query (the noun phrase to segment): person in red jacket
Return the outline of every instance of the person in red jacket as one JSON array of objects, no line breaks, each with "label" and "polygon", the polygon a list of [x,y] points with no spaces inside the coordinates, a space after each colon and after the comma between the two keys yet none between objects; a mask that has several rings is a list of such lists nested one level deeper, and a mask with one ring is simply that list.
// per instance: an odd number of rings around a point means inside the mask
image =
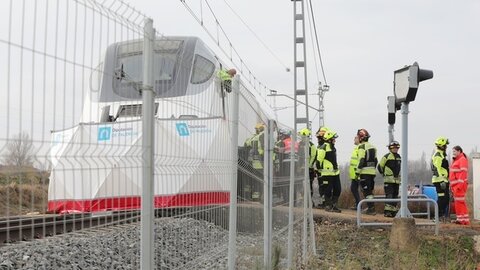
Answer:
[{"label": "person in red jacket", "polygon": [[456,214],[457,219],[452,222],[459,224],[466,225],[470,224],[469,214],[465,199],[466,199],[466,195],[468,186],[468,161],[465,154],[460,146],[455,146],[452,150],[453,161],[450,168],[449,172],[449,176],[450,186],[453,193],[454,201],[454,206]]}]

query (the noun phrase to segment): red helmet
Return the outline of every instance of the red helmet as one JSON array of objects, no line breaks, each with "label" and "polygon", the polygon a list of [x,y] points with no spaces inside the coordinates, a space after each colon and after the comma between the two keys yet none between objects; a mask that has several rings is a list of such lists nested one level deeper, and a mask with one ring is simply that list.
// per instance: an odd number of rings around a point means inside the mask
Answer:
[{"label": "red helmet", "polygon": [[365,129],[360,129],[357,131],[357,135],[358,137],[360,142],[364,141],[368,141],[368,138],[370,138],[370,136],[369,132]]}]

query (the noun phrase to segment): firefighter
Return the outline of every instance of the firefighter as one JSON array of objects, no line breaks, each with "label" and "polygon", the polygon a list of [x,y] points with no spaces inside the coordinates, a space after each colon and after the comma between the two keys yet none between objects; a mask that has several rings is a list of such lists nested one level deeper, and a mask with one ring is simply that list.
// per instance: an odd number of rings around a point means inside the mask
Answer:
[{"label": "firefighter", "polygon": [[[393,141],[387,146],[390,152],[382,157],[377,167],[378,171],[383,175],[384,181],[384,191],[387,198],[397,198],[399,193],[399,187],[401,180],[400,174],[401,164],[401,158],[398,152],[400,145],[397,141]],[[384,209],[384,217],[395,217],[397,210],[397,203],[391,202],[386,202]]]},{"label": "firefighter", "polygon": [[[307,160],[308,164],[309,171],[310,189],[312,203],[312,207],[315,207],[315,204],[313,200],[313,184],[315,177],[315,171],[314,167],[317,153],[317,149],[315,145],[311,142],[310,137],[311,133],[310,129],[306,128],[303,128],[298,132],[300,136],[309,138],[308,139],[308,143],[309,143]],[[303,165],[303,152],[305,148],[303,139],[299,145],[299,156],[301,159]]]},{"label": "firefighter", "polygon": [[456,219],[454,223],[465,225],[469,225],[470,223],[469,214],[467,206],[465,202],[465,198],[468,186],[468,161],[465,154],[463,153],[463,149],[459,146],[454,146],[452,150],[453,161],[452,162],[449,173],[450,186],[453,194]]},{"label": "firefighter", "polygon": [[229,93],[232,91],[231,87],[232,83],[232,79],[236,74],[237,73],[235,69],[232,69],[234,68],[228,70],[221,68],[218,72],[218,74],[217,74],[221,81],[221,89]]},{"label": "firefighter", "polygon": [[436,148],[434,155],[432,156],[431,167],[433,175],[432,178],[432,182],[436,189],[438,197],[437,201],[439,209],[439,215],[445,222],[445,216],[447,213],[447,209],[449,202],[449,183],[448,179],[449,173],[449,163],[446,157],[446,149],[449,142],[447,138],[443,137],[438,137],[435,142]]},{"label": "firefighter", "polygon": [[325,142],[317,151],[317,160],[321,175],[320,178],[323,183],[327,183],[325,190],[325,201],[324,203],[326,211],[340,213],[341,211],[337,206],[339,196],[341,192],[340,173],[338,168],[336,148],[335,147],[335,141],[338,136],[333,130],[329,130],[324,133],[323,138]]},{"label": "firefighter", "polygon": [[[378,162],[377,157],[377,152],[375,147],[368,141],[370,137],[369,132],[365,129],[359,129],[357,132],[357,136],[359,141],[358,152],[358,164],[355,172],[359,181],[363,194],[366,199],[374,199],[373,192],[375,184],[374,181],[376,174],[376,167]],[[376,214],[373,202],[367,203],[368,207],[364,212],[365,214],[372,215]]]},{"label": "firefighter", "polygon": [[[324,204],[325,198],[325,189],[328,184],[328,182],[323,182],[320,177],[320,172],[319,168],[315,168],[317,176],[317,180],[319,188],[320,204],[319,202],[318,208],[322,209],[326,206]],[[318,142],[317,149],[317,153],[320,148],[325,142],[323,138],[324,135],[327,130],[330,130],[326,127],[320,127],[316,134],[316,135]]]},{"label": "firefighter", "polygon": [[277,175],[282,176],[289,175],[289,172],[286,171],[286,167],[290,168],[288,167],[291,165],[283,163],[287,160],[289,160],[290,154],[290,149],[285,148],[290,147],[291,139],[290,131],[289,131],[285,129],[279,129],[278,131],[277,140],[275,143],[274,149]]},{"label": "firefighter", "polygon": [[354,206],[349,209],[353,210],[357,210],[357,207],[360,201],[359,186],[359,182],[356,173],[356,168],[358,165],[358,149],[359,141],[358,136],[354,136],[354,148],[352,152],[349,167],[349,177],[351,181],[350,189],[353,195],[355,202],[355,206]]},{"label": "firefighter", "polygon": [[263,181],[263,161],[264,149],[263,145],[264,143],[264,130],[265,126],[261,123],[258,123],[255,127],[255,134],[250,138],[245,141],[244,146],[248,148],[248,160],[253,168],[256,172],[257,179],[253,179],[253,182],[251,186],[252,190],[252,199],[256,200],[260,199],[261,193],[261,188],[264,186],[260,183]]}]

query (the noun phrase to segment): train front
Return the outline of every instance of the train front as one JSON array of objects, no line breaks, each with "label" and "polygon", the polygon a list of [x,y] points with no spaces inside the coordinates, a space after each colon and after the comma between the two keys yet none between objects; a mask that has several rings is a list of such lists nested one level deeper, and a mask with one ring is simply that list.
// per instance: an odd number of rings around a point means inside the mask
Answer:
[{"label": "train front", "polygon": [[[68,129],[52,132],[51,160],[53,165],[48,192],[48,208],[50,212],[63,213],[139,209],[142,184],[142,107],[143,43],[140,39],[113,44],[108,47],[104,59],[93,71],[80,124]],[[200,39],[193,37],[163,37],[155,42],[154,57],[155,124],[153,128],[155,136],[154,159],[154,200],[156,208],[195,206],[229,203],[229,191],[234,169],[227,103],[217,77],[218,61]]]}]

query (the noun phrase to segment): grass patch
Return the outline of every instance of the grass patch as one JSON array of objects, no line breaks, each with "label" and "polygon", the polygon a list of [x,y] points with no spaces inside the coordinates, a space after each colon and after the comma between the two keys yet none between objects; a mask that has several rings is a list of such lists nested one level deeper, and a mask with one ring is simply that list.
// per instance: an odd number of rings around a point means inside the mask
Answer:
[{"label": "grass patch", "polygon": [[474,242],[471,237],[456,235],[442,236],[422,235],[421,231],[417,232],[420,243],[418,249],[405,252],[395,252],[389,249],[389,230],[379,229],[357,229],[352,225],[340,223],[332,223],[328,221],[321,221],[316,228],[317,250],[317,256],[311,259],[305,269],[410,269],[475,269],[479,261],[478,255],[474,253]]}]

